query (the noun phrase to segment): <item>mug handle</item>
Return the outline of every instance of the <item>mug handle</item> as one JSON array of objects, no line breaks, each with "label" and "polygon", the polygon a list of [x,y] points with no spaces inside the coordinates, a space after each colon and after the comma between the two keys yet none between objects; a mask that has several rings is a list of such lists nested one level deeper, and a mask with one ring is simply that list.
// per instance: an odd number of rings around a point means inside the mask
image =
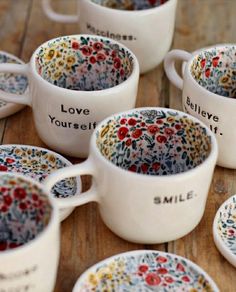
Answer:
[{"label": "mug handle", "polygon": [[166,74],[169,79],[175,86],[181,90],[183,89],[183,79],[180,77],[175,68],[175,61],[178,60],[185,61],[189,61],[190,58],[192,58],[192,55],[189,53],[183,50],[173,50],[169,52],[168,52],[164,60],[164,67]]},{"label": "mug handle", "polygon": [[[6,92],[2,90],[0,90],[0,98],[5,101],[7,102],[21,104],[27,105],[31,106],[31,99],[29,94],[29,90],[25,90],[27,91],[23,94],[15,94]],[[0,66],[0,72],[3,73],[9,73],[20,74],[28,76],[29,75],[28,72],[29,65],[27,64],[17,64],[1,63]]]},{"label": "mug handle", "polygon": [[[87,160],[79,164],[74,165],[60,169],[50,174],[42,183],[46,189],[49,193],[54,185],[59,181],[70,177],[74,177],[80,175],[93,175],[95,171],[94,168],[91,158],[88,158]],[[97,191],[97,189],[94,182],[93,183],[91,187],[88,191],[87,191],[81,194],[66,198],[53,198],[59,207],[60,208],[76,207],[93,201],[98,202],[99,201]]]},{"label": "mug handle", "polygon": [[52,8],[51,5],[50,0],[42,0],[42,6],[45,13],[48,17],[49,18],[55,21],[65,23],[73,23],[78,22],[79,18],[79,16],[77,15],[68,15],[56,13]]}]

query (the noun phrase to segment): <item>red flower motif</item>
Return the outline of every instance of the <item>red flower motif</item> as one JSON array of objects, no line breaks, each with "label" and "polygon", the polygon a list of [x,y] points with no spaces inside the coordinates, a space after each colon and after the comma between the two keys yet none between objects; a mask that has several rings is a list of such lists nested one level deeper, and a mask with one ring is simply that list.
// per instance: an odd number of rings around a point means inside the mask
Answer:
[{"label": "red flower motif", "polygon": [[181,125],[180,124],[176,124],[175,127],[176,130],[180,130],[181,129]]},{"label": "red flower motif", "polygon": [[119,129],[117,134],[119,139],[122,140],[125,138],[128,132],[129,131],[127,127],[123,127],[119,128]]},{"label": "red flower motif", "polygon": [[207,68],[205,72],[205,75],[208,79],[210,75],[210,73],[211,73],[209,68]]},{"label": "red flower motif", "polygon": [[98,51],[102,50],[103,46],[103,43],[99,42],[95,42],[93,45],[94,50],[97,51]]},{"label": "red flower motif", "polygon": [[130,118],[128,121],[128,124],[131,126],[135,126],[137,122],[134,118]]},{"label": "red flower motif", "polygon": [[159,169],[161,165],[159,162],[156,162],[152,164],[152,169],[155,171],[159,170]]},{"label": "red flower motif", "polygon": [[134,172],[138,171],[137,170],[137,169],[136,165],[131,165],[128,170]]},{"label": "red flower motif", "polygon": [[135,129],[132,133],[132,137],[136,139],[140,137],[142,134],[142,130],[140,129]]},{"label": "red flower motif", "polygon": [[190,278],[187,276],[183,276],[182,279],[182,281],[186,282],[190,282]]},{"label": "red flower motif", "polygon": [[174,134],[174,130],[171,128],[165,128],[165,130],[164,131],[166,135],[171,136]]},{"label": "red flower motif", "polygon": [[157,271],[158,274],[164,274],[168,273],[168,270],[165,268],[159,268]]},{"label": "red flower motif", "polygon": [[1,211],[2,212],[7,212],[8,210],[7,206],[2,206]]},{"label": "red flower motif", "polygon": [[120,120],[120,124],[125,124],[127,121],[127,119],[123,118]]},{"label": "red flower motif", "polygon": [[148,265],[140,265],[138,269],[141,273],[143,273],[147,272],[149,268]]},{"label": "red flower motif", "polygon": [[125,72],[123,68],[120,70],[120,75],[123,76],[124,76]]},{"label": "red flower motif", "polygon": [[86,56],[90,56],[92,54],[92,50],[89,46],[85,46],[81,48],[82,53]]},{"label": "red flower motif", "polygon": [[155,135],[159,130],[159,128],[155,125],[152,125],[148,126],[148,127],[147,131],[151,134]]},{"label": "red flower motif", "polygon": [[167,142],[167,138],[166,137],[162,135],[158,135],[156,138],[157,142],[162,143],[166,143]]},{"label": "red flower motif", "polygon": [[158,0],[149,0],[147,1],[151,4],[149,5],[155,5],[157,1]]},{"label": "red flower motif", "polygon": [[80,46],[78,42],[73,41],[72,44],[72,48],[76,50],[78,50]]},{"label": "red flower motif", "polygon": [[9,244],[9,248],[15,248],[19,246],[19,244],[12,242]]},{"label": "red flower motif", "polygon": [[19,205],[19,207],[22,211],[23,210],[27,209],[27,205],[23,202],[22,201]]},{"label": "red flower motif", "polygon": [[232,235],[236,232],[232,229],[229,229],[228,232],[231,236]]},{"label": "red flower motif", "polygon": [[121,65],[121,60],[117,57],[115,58],[114,59],[114,66],[116,69],[120,69]]},{"label": "red flower motif", "polygon": [[140,126],[141,124],[141,127],[145,127],[146,126],[145,122],[141,122]]},{"label": "red flower motif", "polygon": [[7,171],[8,168],[4,165],[0,165],[0,171]]},{"label": "red flower motif", "polygon": [[39,200],[38,199],[38,195],[36,194],[32,194],[32,199],[35,201]]},{"label": "red flower motif", "polygon": [[18,187],[20,188],[16,188],[14,191],[14,195],[16,197],[14,198],[23,199],[26,197],[26,193],[25,189]]},{"label": "red flower motif", "polygon": [[104,54],[100,53],[98,53],[97,56],[97,60],[102,62],[103,61],[107,58],[106,57]]},{"label": "red flower motif", "polygon": [[7,158],[6,161],[8,164],[11,164],[15,162],[15,160],[11,158]]},{"label": "red flower motif", "polygon": [[173,283],[174,281],[174,279],[172,277],[168,276],[167,276],[164,278],[167,283]]},{"label": "red flower motif", "polygon": [[130,146],[132,144],[132,140],[129,138],[126,142],[126,146]]},{"label": "red flower motif", "polygon": [[147,172],[149,167],[147,163],[143,163],[141,166],[141,169],[143,173],[146,173]]},{"label": "red flower motif", "polygon": [[7,248],[7,242],[0,242],[0,251],[6,250]]},{"label": "red flower motif", "polygon": [[218,64],[220,58],[218,57],[220,56],[217,56],[213,58],[212,61],[213,67],[216,67]]},{"label": "red flower motif", "polygon": [[146,277],[145,279],[146,283],[150,286],[156,286],[160,284],[161,283],[161,279],[157,274],[153,273],[149,273]]},{"label": "red flower motif", "polygon": [[9,206],[12,204],[12,199],[10,195],[6,195],[8,196],[4,196],[4,203]]},{"label": "red flower motif", "polygon": [[117,52],[113,50],[111,54],[112,58],[115,58],[117,56]]},{"label": "red flower motif", "polygon": [[200,63],[201,64],[201,68],[204,68],[206,64],[206,59],[202,59]]},{"label": "red flower motif", "polygon": [[176,267],[176,270],[183,272],[185,272],[185,270],[184,266],[180,263],[178,263]]},{"label": "red flower motif", "polygon": [[162,256],[158,256],[156,259],[156,261],[160,263],[164,263],[167,262],[167,258],[166,258]]},{"label": "red flower motif", "polygon": [[155,123],[159,124],[163,124],[163,120],[159,119],[155,121],[157,122]]},{"label": "red flower motif", "polygon": [[95,64],[96,62],[96,58],[93,56],[92,55],[89,59],[89,60],[91,64]]}]

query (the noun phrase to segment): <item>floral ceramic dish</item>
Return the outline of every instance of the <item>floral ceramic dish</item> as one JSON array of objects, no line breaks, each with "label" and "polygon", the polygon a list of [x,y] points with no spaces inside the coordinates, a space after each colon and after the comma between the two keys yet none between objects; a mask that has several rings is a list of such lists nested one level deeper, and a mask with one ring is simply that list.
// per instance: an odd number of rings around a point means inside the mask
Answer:
[{"label": "floral ceramic dish", "polygon": [[173,291],[192,292],[203,291],[207,292],[214,291],[220,291],[214,282],[205,271],[192,262],[182,257],[173,254],[151,250],[138,250],[116,255],[96,264],[83,273],[73,288],[73,292],[88,292],[93,291],[97,292],[104,291],[126,292],[130,291],[134,292],[152,292],[150,291],[167,292]]},{"label": "floral ceramic dish", "polygon": [[[16,75],[9,73],[0,73],[0,90],[10,93],[19,94],[19,95],[23,93],[27,90],[28,90],[28,84],[27,77],[23,76],[24,75]],[[23,108],[25,105],[20,104],[8,103],[2,100],[0,100],[0,118],[3,118],[15,113]],[[3,51],[0,51],[0,64],[3,63],[9,63],[24,64],[24,62],[19,59],[15,56],[10,54]]]},{"label": "floral ceramic dish", "polygon": [[[64,167],[72,165],[69,161],[62,156],[54,152],[44,148],[34,146],[24,145],[18,145],[11,144],[7,145],[0,145],[0,171],[14,172],[23,174],[29,176],[37,181],[42,182],[51,172]],[[67,197],[76,195],[80,193],[81,189],[81,182],[80,178],[71,178],[58,182],[52,189],[52,193],[57,197]],[[73,208],[60,209],[60,217],[61,221],[65,219],[73,210]]]},{"label": "floral ceramic dish", "polygon": [[232,265],[236,267],[236,194],[228,199],[221,205],[216,214],[213,225],[213,235],[216,246],[220,252]]}]

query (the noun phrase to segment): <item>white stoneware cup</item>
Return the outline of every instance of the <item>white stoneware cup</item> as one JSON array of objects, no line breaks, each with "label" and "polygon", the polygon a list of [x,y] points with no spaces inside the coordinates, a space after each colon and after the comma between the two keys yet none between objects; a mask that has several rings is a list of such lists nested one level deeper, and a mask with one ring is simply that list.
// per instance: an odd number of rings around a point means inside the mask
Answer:
[{"label": "white stoneware cup", "polygon": [[171,45],[174,31],[177,0],[124,0],[82,0],[78,1],[78,11],[77,15],[64,15],[56,13],[51,9],[50,0],[42,0],[44,10],[48,17],[56,21],[65,22],[79,22],[80,32],[105,36],[116,40],[124,44],[134,52],[137,57],[140,64],[141,74],[152,69],[162,62]]},{"label": "white stoneware cup", "polygon": [[[166,73],[171,82],[182,91],[182,102],[184,111],[202,120],[213,132],[216,136],[219,147],[219,155],[217,164],[224,167],[236,169],[236,157],[235,153],[236,135],[236,131],[233,126],[236,122],[236,117],[235,113],[236,109],[236,44],[224,44],[205,48],[198,50],[192,54],[181,50],[173,50],[166,55],[164,64]],[[174,67],[176,60],[186,61],[183,78],[179,76]]]},{"label": "white stoneware cup", "polygon": [[60,240],[59,235],[59,213],[54,201],[49,196],[49,194],[41,184],[28,177],[23,176],[15,173],[8,173],[0,172],[0,270],[0,291],[13,291],[52,292],[54,288],[56,278],[59,255],[59,244]]},{"label": "white stoneware cup", "polygon": [[130,109],[135,106],[139,76],[139,66],[135,55],[128,49],[117,42],[107,38],[87,35],[73,35],[60,37],[47,41],[35,50],[28,65],[10,64],[0,64],[0,72],[8,72],[26,74],[29,80],[29,94],[16,95],[0,91],[0,98],[6,101],[26,104],[32,107],[35,125],[40,138],[51,148],[58,152],[77,157],[84,157],[88,156],[89,141],[91,134],[99,121],[116,112]]},{"label": "white stoneware cup", "polygon": [[44,184],[49,191],[57,181],[67,177],[88,174],[93,176],[92,188],[79,197],[67,198],[57,201],[60,207],[78,206],[93,201],[98,203],[102,218],[106,225],[115,233],[128,241],[151,244],[164,242],[177,239],[189,233],[199,222],[203,215],[208,192],[217,156],[217,144],[214,135],[202,122],[182,112],[163,108],[139,108],[116,114],[102,121],[92,135],[90,143],[90,154],[87,160],[83,163],[62,169],[54,172],[45,179]]}]

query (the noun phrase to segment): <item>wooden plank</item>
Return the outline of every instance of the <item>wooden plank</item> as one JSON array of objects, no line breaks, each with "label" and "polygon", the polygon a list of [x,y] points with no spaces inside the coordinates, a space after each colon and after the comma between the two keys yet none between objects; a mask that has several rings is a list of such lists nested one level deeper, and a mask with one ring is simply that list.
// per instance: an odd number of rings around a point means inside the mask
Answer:
[{"label": "wooden plank", "polygon": [[[218,285],[221,291],[234,291],[236,285],[235,270],[219,253],[214,244],[212,234],[212,225],[215,214],[218,208],[223,201],[236,192],[236,171],[217,167],[214,176],[208,199],[204,216],[197,228],[188,235],[177,241],[168,244],[168,250],[188,258],[192,260],[203,268],[211,275]],[[232,0],[210,0],[206,1],[188,0],[179,1],[177,17],[176,30],[173,47],[186,50],[190,52],[200,48],[219,43],[236,43],[236,38],[235,30],[236,22],[235,16],[233,11],[236,11],[236,1]],[[178,109],[182,109],[181,100],[181,92],[171,85],[170,88],[170,107]],[[180,73],[180,63],[177,67]]]}]

